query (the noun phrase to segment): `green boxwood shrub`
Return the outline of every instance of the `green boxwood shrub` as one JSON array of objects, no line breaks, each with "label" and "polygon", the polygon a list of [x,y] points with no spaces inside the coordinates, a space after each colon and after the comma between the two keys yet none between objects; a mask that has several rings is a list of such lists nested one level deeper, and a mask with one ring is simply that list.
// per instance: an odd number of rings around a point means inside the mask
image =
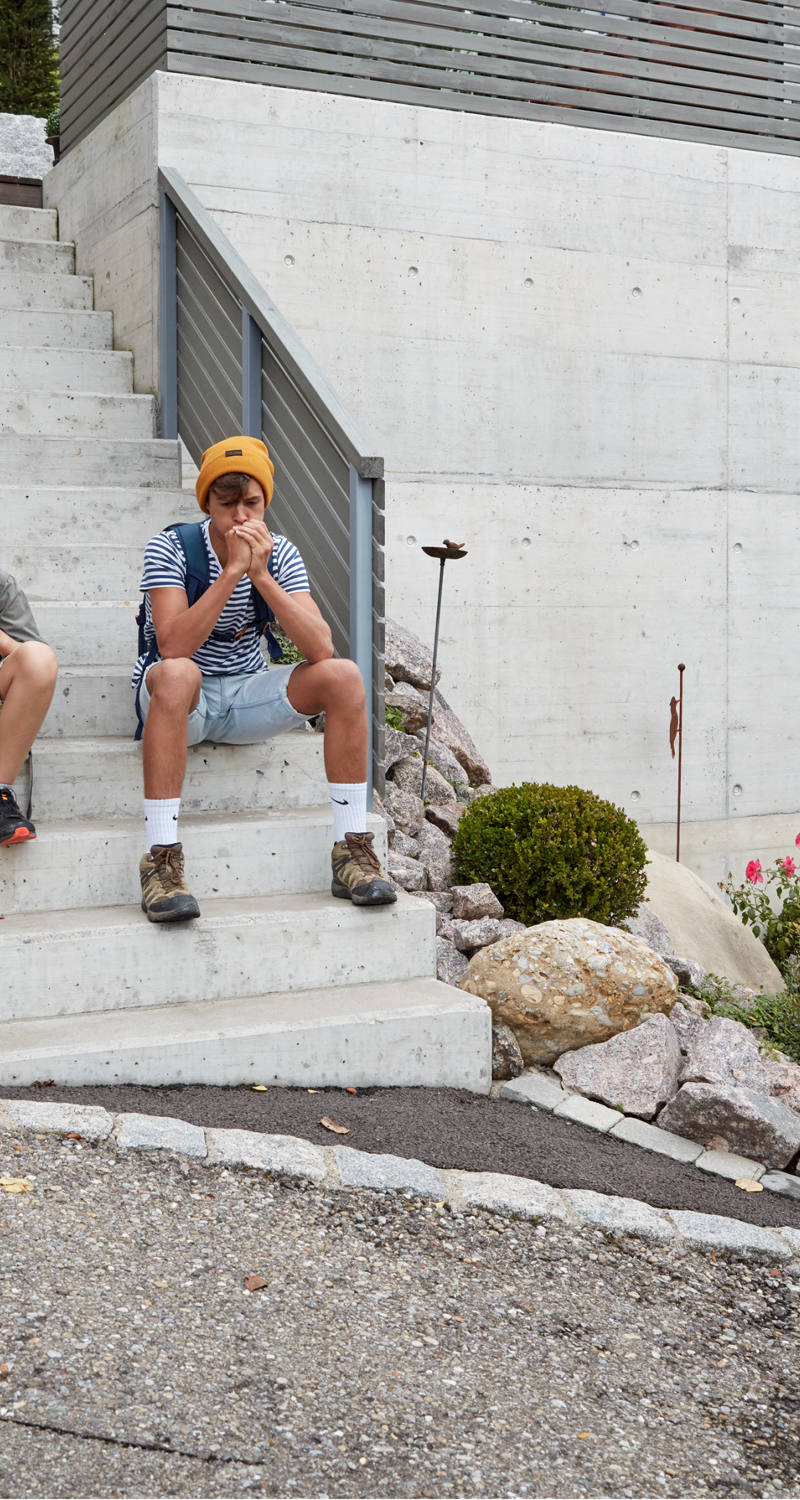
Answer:
[{"label": "green boxwood shrub", "polygon": [[529,926],[548,920],[582,916],[612,926],[637,910],[646,889],[646,847],[634,822],[617,806],[580,787],[527,783],[499,789],[473,802],[462,816],[453,844],[454,873],[458,883],[487,882],[503,905],[507,915]]}]

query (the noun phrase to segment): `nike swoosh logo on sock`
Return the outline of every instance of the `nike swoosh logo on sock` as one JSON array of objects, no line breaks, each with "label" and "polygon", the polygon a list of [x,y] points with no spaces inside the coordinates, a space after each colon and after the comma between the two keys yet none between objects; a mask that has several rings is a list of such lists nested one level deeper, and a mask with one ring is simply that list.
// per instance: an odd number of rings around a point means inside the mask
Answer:
[{"label": "nike swoosh logo on sock", "polygon": [[348,799],[342,799],[332,798],[331,800],[335,802],[339,805],[349,805]]}]

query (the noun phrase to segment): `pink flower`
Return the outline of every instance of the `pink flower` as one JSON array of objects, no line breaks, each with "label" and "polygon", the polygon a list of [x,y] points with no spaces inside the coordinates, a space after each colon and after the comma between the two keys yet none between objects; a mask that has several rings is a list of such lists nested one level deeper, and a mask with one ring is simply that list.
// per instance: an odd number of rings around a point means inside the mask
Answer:
[{"label": "pink flower", "polygon": [[794,860],[791,856],[787,856],[782,862],[782,867],[787,876],[795,876],[796,868]]},{"label": "pink flower", "polygon": [[751,860],[746,867],[746,879],[752,884],[763,883],[763,876],[761,872],[761,864],[760,860]]},{"label": "pink flower", "polygon": [[800,833],[799,832],[796,838],[795,841],[796,846],[800,847]]}]

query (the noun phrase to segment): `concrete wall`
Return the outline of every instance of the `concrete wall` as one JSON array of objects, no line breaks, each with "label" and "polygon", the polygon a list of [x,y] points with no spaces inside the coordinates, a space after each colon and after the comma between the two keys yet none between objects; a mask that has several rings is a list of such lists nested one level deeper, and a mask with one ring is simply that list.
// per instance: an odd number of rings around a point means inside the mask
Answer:
[{"label": "concrete wall", "polygon": [[[251,265],[387,460],[387,609],[427,639],[433,634],[436,570],[418,548],[445,535],[464,541],[470,555],[447,572],[440,659],[449,695],[489,760],[497,780],[577,781],[620,803],[671,848],[676,775],[667,744],[668,704],[685,660],[684,817],[698,829],[683,845],[700,872],[717,879],[746,851],[764,858],[793,846],[800,738],[793,699],[798,633],[796,476],[800,467],[800,162],[790,157],[164,74],[141,89],[50,177],[68,234],[80,197],[79,269],[99,269],[98,306],[115,306],[119,341],[137,354],[137,389],[154,389],[146,260],[152,244],[152,154],[182,173]],[[85,210],[88,162],[104,180],[91,216]]]}]

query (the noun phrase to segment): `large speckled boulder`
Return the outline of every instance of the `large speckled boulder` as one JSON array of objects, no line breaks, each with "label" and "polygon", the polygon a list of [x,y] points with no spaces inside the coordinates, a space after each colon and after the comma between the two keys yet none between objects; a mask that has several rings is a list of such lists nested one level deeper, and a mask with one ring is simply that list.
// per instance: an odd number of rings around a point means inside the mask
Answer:
[{"label": "large speckled boulder", "polygon": [[480,950],[473,958],[460,987],[487,1000],[495,1020],[507,1023],[517,1037],[525,1064],[551,1063],[567,1051],[603,1041],[636,1025],[646,1014],[669,1013],[677,997],[677,981],[669,968],[642,939],[583,918],[545,922]]}]

